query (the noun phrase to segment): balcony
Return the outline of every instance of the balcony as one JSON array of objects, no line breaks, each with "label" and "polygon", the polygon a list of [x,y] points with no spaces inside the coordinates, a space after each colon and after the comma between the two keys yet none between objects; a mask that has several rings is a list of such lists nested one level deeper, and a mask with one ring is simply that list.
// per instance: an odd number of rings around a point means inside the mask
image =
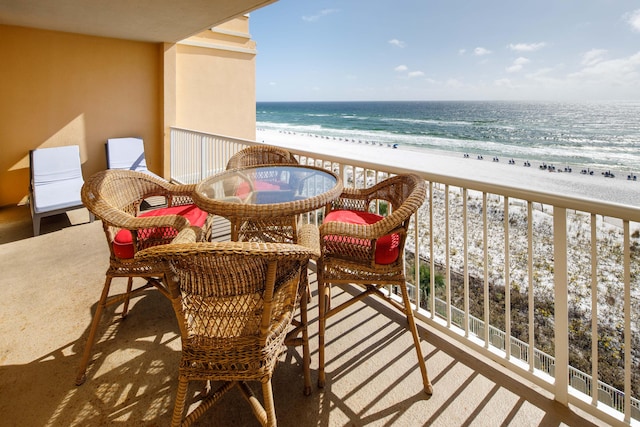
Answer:
[{"label": "balcony", "polygon": [[[30,238],[31,226],[28,209],[15,208],[1,211],[2,243],[0,247],[0,265],[3,272],[2,351],[0,407],[9,425],[73,426],[120,425],[169,425],[176,390],[180,343],[179,333],[170,304],[160,293],[151,291],[136,299],[126,319],[122,321],[117,314],[121,308],[109,308],[103,319],[86,383],[79,387],[74,386],[75,373],[93,310],[102,287],[109,256],[100,222],[88,223],[82,210],[44,220],[42,236]],[[431,399],[424,395],[410,335],[405,330],[401,317],[375,300],[366,305],[356,305],[332,320],[328,328],[327,367],[327,387],[323,390],[314,388],[309,398],[302,395],[301,353],[291,350],[283,356],[275,374],[274,389],[277,415],[281,426],[388,425],[494,425],[498,423],[517,423],[523,425],[605,425],[576,408],[567,408],[554,401],[550,393],[423,323],[419,323],[427,365],[435,390]],[[223,404],[208,411],[200,425],[257,425],[240,394],[234,391],[224,398]],[[315,278],[311,272],[314,299],[310,307],[311,330],[312,380],[316,380],[317,356],[317,304]],[[227,239],[228,228],[220,221],[216,238]],[[338,299],[351,290],[347,288],[335,293]],[[125,279],[119,279],[118,286],[125,286]]]},{"label": "balcony", "polygon": [[[634,424],[640,420],[640,369],[639,298],[638,269],[640,265],[638,246],[640,211],[637,207],[579,196],[571,196],[514,185],[506,178],[498,182],[484,177],[481,170],[474,176],[443,168],[424,157],[417,159],[395,156],[394,149],[383,153],[356,144],[337,151],[324,148],[322,142],[310,149],[288,141],[283,143],[301,162],[331,169],[342,176],[346,186],[358,187],[375,183],[394,173],[413,172],[423,176],[429,186],[428,199],[414,220],[413,234],[409,239],[407,258],[415,260],[408,266],[413,278],[416,315],[424,321],[430,330],[437,330],[468,348],[478,352],[550,392],[559,403],[576,406],[611,423]],[[251,142],[174,128],[172,132],[172,179],[193,183],[224,168],[224,159]],[[421,269],[430,278],[421,282]],[[319,217],[310,214],[308,221],[317,222]]]},{"label": "balcony", "polygon": [[[284,354],[274,377],[275,408],[281,425],[489,425],[517,423],[525,425],[638,425],[638,395],[631,392],[639,362],[631,356],[637,345],[638,300],[631,298],[638,261],[632,249],[632,231],[640,218],[638,209],[572,199],[435,175],[416,169],[429,183],[430,195],[415,223],[408,256],[414,258],[412,283],[419,283],[420,259],[431,271],[429,283],[414,288],[422,344],[435,394],[429,399],[423,394],[411,339],[398,315],[375,300],[353,306],[328,323],[327,386],[303,397],[300,354],[293,350]],[[74,386],[75,371],[92,313],[101,290],[109,257],[100,222],[84,223],[83,211],[43,225],[43,235],[31,239],[28,208],[1,211],[0,269],[3,273],[2,352],[0,407],[8,420],[19,425],[168,425],[176,389],[180,342],[170,303],[153,290],[136,299],[126,320],[119,320],[117,307],[104,317],[85,385]],[[577,264],[571,240],[577,213],[589,223],[597,243],[585,277],[602,282],[602,253],[617,252],[615,241],[596,236],[601,215],[621,223],[621,269],[605,276],[610,287],[620,286],[611,312],[622,343],[611,336],[605,348],[596,335],[590,343],[596,350],[587,372],[571,366],[575,310],[572,265]],[[253,142],[176,129],[172,130],[172,179],[190,183],[223,169],[230,154]],[[378,164],[363,157],[359,161],[289,147],[303,163],[319,164],[339,171],[348,186],[407,170]],[[256,425],[244,401],[234,392],[206,415],[201,425]],[[519,208],[531,218],[544,208],[553,236],[546,253],[533,253],[534,221],[528,221],[524,231],[512,220]],[[592,387],[607,358],[617,355],[622,359],[621,389],[603,383]],[[592,296],[588,291],[587,324],[605,328],[598,286]],[[316,298],[310,309],[313,380],[317,362]],[[550,281],[551,307],[538,294],[514,292],[515,284],[526,290]],[[497,248],[489,248],[487,234],[496,232],[509,250],[498,249],[501,259],[490,259]],[[550,324],[550,348],[542,348],[537,330]],[[506,225],[500,233],[490,218],[490,213],[501,211]],[[225,224],[220,220],[217,239],[227,239]],[[352,291],[348,286],[335,292],[338,299]],[[516,258],[525,257],[526,272],[520,270]],[[526,311],[523,316],[513,308],[523,301]],[[504,292],[504,283],[511,283],[512,292]],[[318,221],[316,215],[308,215],[307,221]],[[528,248],[523,255],[512,248]]]}]

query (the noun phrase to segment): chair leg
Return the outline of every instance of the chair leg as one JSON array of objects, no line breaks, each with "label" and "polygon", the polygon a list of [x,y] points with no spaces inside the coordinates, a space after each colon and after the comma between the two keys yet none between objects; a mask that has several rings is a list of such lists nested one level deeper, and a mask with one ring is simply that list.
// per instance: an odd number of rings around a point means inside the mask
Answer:
[{"label": "chair leg", "polygon": [[402,294],[405,313],[407,318],[409,328],[413,336],[414,346],[416,350],[419,365],[423,381],[424,390],[427,395],[432,395],[433,389],[428,376],[419,338],[413,314],[406,284],[401,284],[400,286]]},{"label": "chair leg", "polygon": [[329,306],[330,296],[329,286],[323,282],[321,271],[322,266],[318,264],[317,282],[318,280],[318,301],[319,313],[318,328],[319,326],[318,339],[319,344],[318,351],[319,364],[318,371],[318,388],[324,388],[326,380],[325,373],[325,348],[326,312]]},{"label": "chair leg", "polygon": [[38,236],[40,233],[41,216],[33,216],[32,219],[33,230],[33,234],[34,236]]},{"label": "chair leg", "polygon": [[180,376],[178,386],[171,423],[171,427],[179,427],[182,422],[182,418],[184,410],[188,385],[188,380],[184,377]]},{"label": "chair leg", "polygon": [[[305,396],[309,396],[311,392],[310,363],[310,355],[308,329],[308,315],[307,311],[308,305],[308,299],[309,289],[308,280],[304,280],[306,289],[302,294],[300,298],[300,314],[302,329],[303,362],[304,389],[303,392]],[[302,273],[306,275],[306,270]]]},{"label": "chair leg", "polygon": [[273,394],[271,379],[267,381],[262,383],[262,389],[264,401],[264,408],[266,413],[267,419],[267,426],[277,426],[277,423],[275,409]]},{"label": "chair leg", "polygon": [[270,378],[266,382],[262,383],[262,386],[264,405],[258,400],[249,386],[243,381],[237,383],[240,391],[245,399],[249,404],[254,415],[262,426],[276,426],[275,409],[273,401],[273,396]]},{"label": "chair leg", "polygon": [[133,277],[128,277],[128,280],[126,294],[124,302],[123,311],[121,315],[123,319],[124,318],[126,317],[128,313],[128,309],[133,285]]},{"label": "chair leg", "polygon": [[78,386],[83,384],[86,379],[86,369],[91,355],[91,351],[95,340],[95,336],[98,328],[103,310],[106,306],[107,299],[109,294],[110,286],[112,280],[112,276],[107,276],[100,299],[97,305],[92,321],[80,364],[76,378],[76,385]]}]

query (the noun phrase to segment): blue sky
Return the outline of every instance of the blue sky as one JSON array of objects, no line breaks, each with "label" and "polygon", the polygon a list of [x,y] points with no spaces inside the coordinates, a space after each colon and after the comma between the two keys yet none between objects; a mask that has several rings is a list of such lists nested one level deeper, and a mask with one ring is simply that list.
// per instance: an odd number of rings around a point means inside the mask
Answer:
[{"label": "blue sky", "polygon": [[483,0],[280,0],[250,14],[250,33],[257,43],[256,78],[257,101],[436,100],[540,100],[563,101],[598,100],[640,100],[640,3],[636,0]]}]

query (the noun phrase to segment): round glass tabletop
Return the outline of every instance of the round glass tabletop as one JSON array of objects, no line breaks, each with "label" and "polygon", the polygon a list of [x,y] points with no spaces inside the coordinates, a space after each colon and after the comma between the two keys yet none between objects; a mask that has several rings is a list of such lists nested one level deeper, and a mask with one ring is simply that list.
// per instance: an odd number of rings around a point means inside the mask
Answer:
[{"label": "round glass tabletop", "polygon": [[321,207],[338,197],[342,190],[342,182],[339,176],[328,170],[311,166],[286,164],[288,165],[268,165],[228,170],[205,179],[197,184],[194,196],[195,201],[202,209],[215,214],[226,216],[259,217],[279,214],[288,215],[311,211]]}]

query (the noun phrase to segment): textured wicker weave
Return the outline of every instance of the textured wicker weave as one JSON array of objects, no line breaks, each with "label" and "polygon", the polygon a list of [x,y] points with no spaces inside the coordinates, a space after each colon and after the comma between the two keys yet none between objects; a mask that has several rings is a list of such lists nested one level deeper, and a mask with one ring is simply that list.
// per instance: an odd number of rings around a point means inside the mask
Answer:
[{"label": "textured wicker weave", "polygon": [[[332,189],[313,197],[298,199],[294,201],[265,204],[245,203],[234,203],[221,198],[211,198],[206,195],[208,183],[219,178],[223,175],[242,176],[242,171],[237,169],[226,171],[198,183],[193,197],[197,205],[207,212],[222,216],[230,220],[232,227],[232,240],[243,241],[251,241],[296,243],[297,239],[297,215],[325,207],[332,200],[339,196],[342,190],[342,182],[339,176],[325,169],[311,166],[299,166],[308,171],[316,171],[322,174],[329,174],[336,178],[336,184]],[[247,177],[245,182],[250,185],[252,180]],[[229,189],[230,194],[234,194],[233,189]]]},{"label": "textured wicker weave", "polygon": [[[268,219],[250,219],[244,220],[240,218],[234,218],[230,219],[233,233],[238,241],[250,241],[279,242],[292,243],[296,242],[296,233],[297,219],[295,215],[284,220],[278,217],[276,221]],[[238,152],[231,157],[227,164],[227,170],[261,165],[276,164],[298,164],[296,158],[288,151],[279,147],[268,145],[254,145],[246,148]]]},{"label": "textured wicker weave", "polygon": [[255,145],[243,149],[236,153],[228,161],[226,169],[235,169],[245,167],[269,164],[298,164],[298,162],[292,153],[282,148],[269,145]]},{"label": "textured wicker weave", "polygon": [[[142,262],[162,262],[165,266],[165,276],[171,299],[179,324],[182,340],[182,354],[179,369],[179,382],[172,422],[172,426],[189,425],[199,417],[235,384],[249,398],[253,395],[244,381],[257,381],[261,383],[265,406],[260,405],[257,399],[249,399],[256,416],[263,425],[276,426],[276,421],[271,378],[278,358],[284,348],[285,341],[300,294],[298,285],[306,279],[308,261],[315,252],[301,245],[274,243],[239,242],[211,242],[207,243],[177,243],[151,248],[138,253],[135,257]],[[194,380],[225,381],[219,390],[210,393],[183,421],[183,415],[187,394],[188,383]],[[190,229],[180,233],[190,235]]]},{"label": "textured wicker weave", "polygon": [[[127,315],[130,295],[153,286],[157,287],[163,294],[169,295],[161,281],[157,279],[161,274],[155,264],[135,259],[122,259],[117,257],[113,248],[113,241],[119,230],[126,229],[132,232],[134,252],[145,248],[169,243],[175,238],[179,231],[190,226],[189,221],[180,216],[173,215],[150,217],[137,217],[144,200],[153,197],[161,197],[165,199],[168,206],[175,206],[193,204],[191,195],[196,185],[175,185],[145,173],[126,170],[106,170],[95,174],[84,184],[81,194],[83,203],[97,218],[101,219],[110,251],[110,263],[106,273],[106,281],[91,324],[89,335],[76,379],[78,386],[86,380],[85,373],[98,326],[103,309],[109,305],[124,302],[122,317]],[[128,277],[127,293],[109,296],[113,277]],[[213,216],[210,215],[204,228],[202,239],[209,239]],[[133,290],[133,277],[142,277],[147,279],[147,284]],[[153,228],[153,234],[144,232]]]},{"label": "textured wicker weave", "polygon": [[[376,295],[383,298],[406,315],[417,353],[425,390],[430,395],[432,391],[424,361],[408,295],[405,277],[403,251],[407,230],[411,217],[426,199],[426,182],[417,175],[406,174],[392,177],[366,189],[345,189],[339,198],[332,202],[326,213],[337,209],[369,212],[373,212],[377,203],[387,203],[387,209],[390,213],[381,220],[371,225],[358,225],[339,222],[325,222],[320,227],[321,258],[318,263],[319,309],[319,386],[323,387],[325,382],[324,364],[326,319],[369,295]],[[376,242],[380,237],[396,233],[399,237],[400,253],[397,261],[383,265],[375,263]],[[331,296],[330,284],[360,284],[364,288],[362,293],[337,307],[331,308],[330,300]],[[400,288],[404,304],[399,304],[379,289],[386,285],[395,285]]]}]

